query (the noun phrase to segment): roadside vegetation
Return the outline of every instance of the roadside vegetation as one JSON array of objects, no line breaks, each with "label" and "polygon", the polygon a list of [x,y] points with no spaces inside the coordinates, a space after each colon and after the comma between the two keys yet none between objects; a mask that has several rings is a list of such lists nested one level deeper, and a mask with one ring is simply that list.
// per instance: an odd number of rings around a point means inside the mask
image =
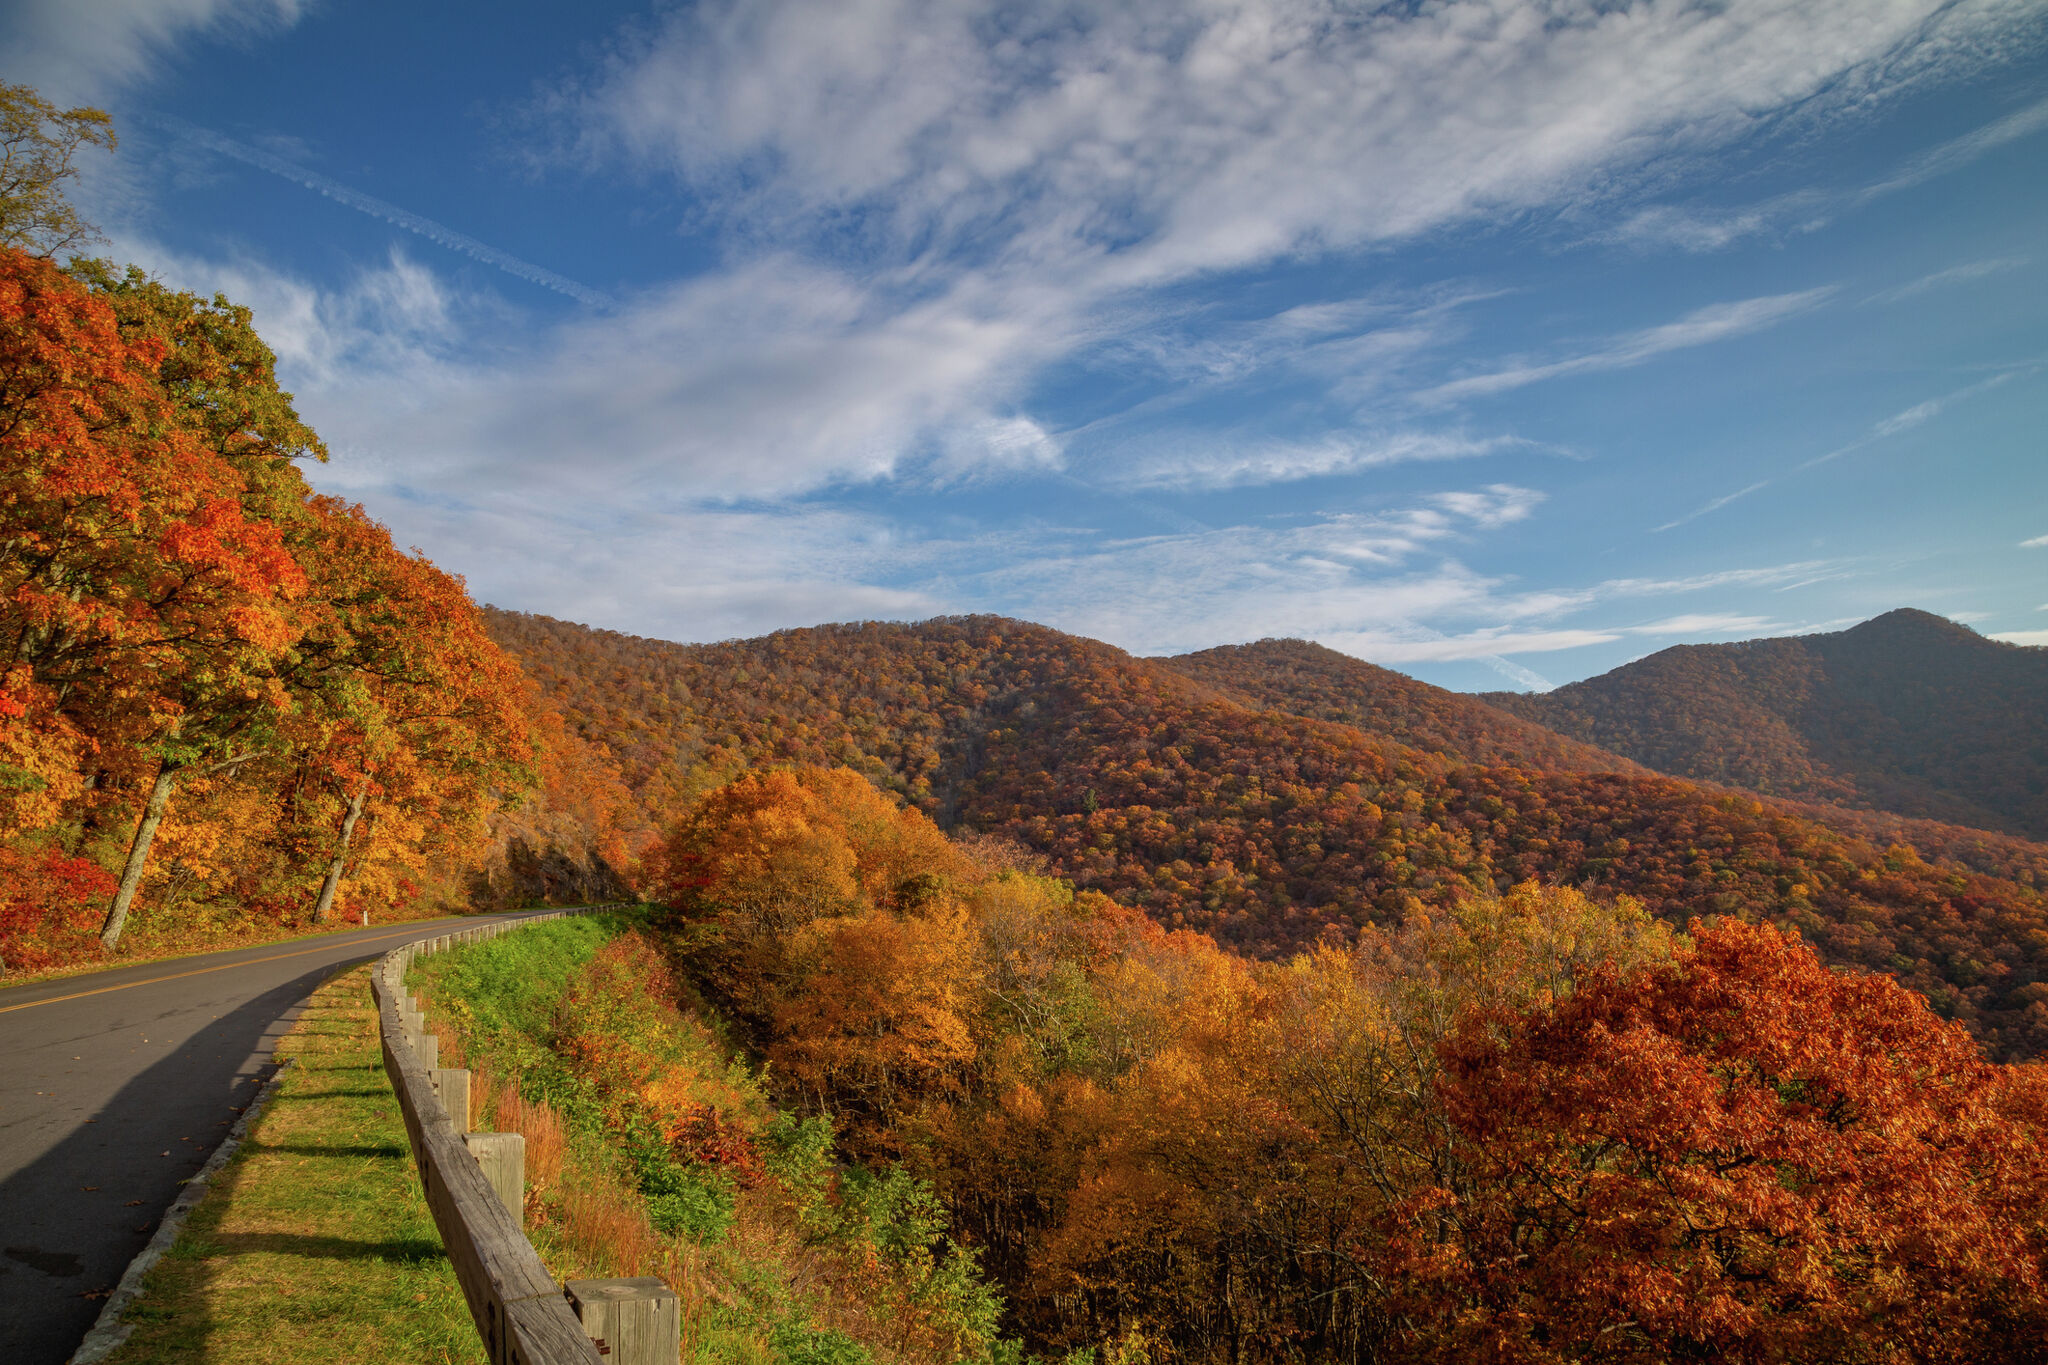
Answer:
[{"label": "roadside vegetation", "polygon": [[482,1348],[420,1187],[395,1095],[385,1078],[366,966],[339,973],[321,986],[278,1051],[292,1060],[273,1099],[125,1315],[134,1333],[110,1359],[113,1365],[384,1365],[396,1361],[470,1365],[483,1360]]},{"label": "roadside vegetation", "polygon": [[643,915],[611,914],[549,923],[420,961],[411,980],[442,1039],[442,1063],[472,1069],[476,1125],[526,1135],[528,1233],[557,1277],[660,1275],[683,1301],[684,1362],[813,1365],[1022,1361],[1021,1351],[996,1336],[1002,1305],[971,1254],[949,1236],[947,1212],[929,1185],[893,1165],[840,1165],[830,1117],[777,1112],[760,1069],[686,985],[668,956],[677,944],[650,931]]}]

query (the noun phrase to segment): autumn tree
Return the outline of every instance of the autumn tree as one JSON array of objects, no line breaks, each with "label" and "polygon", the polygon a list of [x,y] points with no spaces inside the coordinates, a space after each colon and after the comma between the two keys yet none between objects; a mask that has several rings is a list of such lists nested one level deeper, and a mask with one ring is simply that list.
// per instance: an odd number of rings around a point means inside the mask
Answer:
[{"label": "autumn tree", "polygon": [[1649,970],[1594,969],[1555,1006],[1474,1009],[1444,1046],[1443,1105],[1463,1144],[1463,1173],[1411,1202],[1404,1213],[1405,1301],[1433,1358],[1505,1360],[1983,1361],[2037,1359],[2048,1319],[2042,1208],[2027,1199],[2044,1181],[2037,1076],[1984,1064],[1965,1031],[1936,1017],[1921,999],[1884,977],[1830,972],[1796,936],[1726,920],[1697,931],[1697,948]]},{"label": "autumn tree", "polygon": [[20,250],[46,259],[98,239],[99,233],[64,199],[63,184],[77,173],[72,161],[80,147],[96,146],[111,150],[117,144],[110,117],[99,109],[81,107],[60,111],[29,86],[0,84],[0,248]]},{"label": "autumn tree", "polygon": [[340,801],[340,817],[323,851],[323,875],[312,913],[317,923],[330,915],[365,811],[382,808],[385,850],[418,849],[429,830],[446,842],[477,835],[497,799],[531,784],[533,756],[521,674],[487,637],[461,583],[423,559],[397,551],[388,533],[357,506],[325,497],[310,499],[311,524],[302,556],[314,567],[304,632],[288,654],[284,671],[298,707],[293,745],[318,786]]},{"label": "autumn tree", "polygon": [[154,382],[164,343],[122,338],[112,308],[43,262],[9,251],[0,260],[0,430],[6,485],[0,532],[7,545],[3,628],[10,695],[47,745],[94,746],[108,771],[133,773],[149,786],[102,938],[117,943],[173,785],[182,774],[244,762],[263,749],[290,704],[276,664],[301,629],[296,607],[308,584],[277,523],[245,513],[243,474],[196,436]]},{"label": "autumn tree", "polygon": [[675,943],[713,992],[733,1006],[794,1098],[833,1114],[854,1160],[897,1159],[928,1180],[1008,1293],[1016,1324],[1034,1350],[1107,1347],[1160,1359],[1957,1360],[1965,1342],[2039,1339],[2048,1165],[2039,1155],[2048,1089],[2041,1070],[1982,1063],[1967,1036],[1887,979],[1836,974],[1778,931],[1726,921],[1689,940],[1632,900],[1528,883],[1431,907],[1410,899],[1401,922],[1276,963],[1251,962],[1095,893],[931,844],[928,823],[847,770],[784,769],[748,775],[708,795],[650,861],[676,904]]}]

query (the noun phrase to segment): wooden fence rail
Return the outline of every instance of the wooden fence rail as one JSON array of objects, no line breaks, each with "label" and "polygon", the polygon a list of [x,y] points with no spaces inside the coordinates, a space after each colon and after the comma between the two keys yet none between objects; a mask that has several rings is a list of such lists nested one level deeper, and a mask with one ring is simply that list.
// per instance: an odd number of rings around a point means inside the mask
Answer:
[{"label": "wooden fence rail", "polygon": [[[493,937],[508,931],[602,907],[586,907],[499,921],[401,947],[385,955],[372,972],[386,1070],[399,1102],[428,1203],[492,1365],[602,1365],[621,1364],[619,1353],[593,1338],[523,1232],[520,1217],[495,1188],[466,1141],[467,1112],[457,1121],[442,1104],[433,1075],[437,1062],[427,1041],[437,1042],[405,995],[404,974],[418,957]],[[656,1282],[633,1281],[639,1295],[651,1295],[662,1317],[673,1318],[674,1295]],[[676,1360],[676,1346],[667,1346],[667,1361]]]}]

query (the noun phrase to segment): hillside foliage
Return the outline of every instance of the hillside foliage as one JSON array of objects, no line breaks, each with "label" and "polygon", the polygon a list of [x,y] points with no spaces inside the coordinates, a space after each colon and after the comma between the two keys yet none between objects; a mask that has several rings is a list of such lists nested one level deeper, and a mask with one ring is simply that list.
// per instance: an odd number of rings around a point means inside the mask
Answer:
[{"label": "hillside foliage", "polygon": [[679,1294],[684,1365],[745,1361],[867,1365],[1027,1365],[1020,1352],[995,1334],[1002,1303],[977,1271],[976,1258],[948,1235],[946,1215],[930,1186],[900,1168],[841,1165],[835,1158],[830,1117],[777,1112],[762,1090],[761,1075],[676,973],[660,943],[628,917],[548,924],[421,962],[412,976],[438,1021],[444,1055],[471,1069],[480,1097],[477,1120],[526,1136],[526,1228],[553,1271],[564,1278],[658,1275]]},{"label": "hillside foliage", "polygon": [[1426,752],[1455,756],[1469,762],[1557,772],[1642,772],[1638,763],[1503,711],[1469,695],[1449,691],[1304,640],[1265,640],[1251,645],[1221,647],[1159,660],[1165,667],[1212,686],[1254,707],[1343,724],[1370,734],[1381,735]]},{"label": "hillside foliage", "polygon": [[[613,752],[649,826],[744,766],[783,762],[849,767],[920,808],[948,831],[1001,837],[1023,845],[1075,884],[1144,911],[1167,929],[1193,928],[1252,956],[1279,956],[1325,941],[1353,943],[1368,926],[1397,926],[1421,908],[1535,879],[1604,897],[1629,894],[1675,925],[1697,915],[1732,914],[1797,929],[1830,961],[1889,972],[1968,1025],[2001,1057],[2048,1050],[2048,920],[2036,847],[2011,841],[1974,865],[1832,828],[1804,809],[1637,771],[1544,769],[1419,748],[1342,723],[1254,706],[1170,666],[1036,626],[990,617],[826,627],[710,646],[679,646],[497,611],[490,626],[576,733]],[[1475,728],[1449,705],[1399,723],[1405,734],[1471,735]]]},{"label": "hillside foliage", "polygon": [[2048,839],[2048,650],[1988,640],[1955,623],[1922,611],[1901,608],[1846,631],[1730,644],[1676,646],[1608,673],[1540,695],[1488,694],[1487,701],[1570,736],[1619,752],[1661,771],[1781,796]]},{"label": "hillside foliage", "polygon": [[663,844],[660,860],[675,955],[756,1045],[788,1098],[833,1118],[851,1157],[901,1165],[939,1190],[959,1235],[1008,1294],[1011,1320],[1035,1350],[1101,1349],[1152,1360],[2027,1361],[2047,1324],[2043,1071],[1984,1063],[1966,1032],[1885,976],[1829,972],[1797,935],[1728,918],[1677,933],[1636,904],[1528,882],[1273,962],[1254,962],[1097,895],[951,848],[926,816],[888,800],[850,770],[801,769],[750,775],[714,792]]}]

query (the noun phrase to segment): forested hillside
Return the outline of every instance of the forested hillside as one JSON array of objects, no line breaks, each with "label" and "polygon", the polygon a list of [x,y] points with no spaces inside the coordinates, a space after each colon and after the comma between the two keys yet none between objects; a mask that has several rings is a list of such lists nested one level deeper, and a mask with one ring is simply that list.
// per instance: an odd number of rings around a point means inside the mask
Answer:
[{"label": "forested hillside", "polygon": [[1843,632],[1725,644],[1677,646],[1595,678],[1542,694],[1487,693],[1484,700],[1570,736],[1616,751],[1663,772],[1738,786],[1769,794],[1901,814],[2041,839],[2048,838],[2048,651],[1987,640],[1964,626],[1921,611],[1900,608]]},{"label": "forested hillside", "polygon": [[[846,769],[754,772],[708,794],[647,859],[671,956],[765,1058],[781,1099],[834,1122],[850,1189],[898,1166],[931,1182],[952,1216],[955,1284],[985,1271],[1008,1299],[1003,1325],[1046,1361],[1652,1362],[1679,1360],[2033,1362],[2047,1321],[2047,1069],[1984,1064],[1967,1034],[1885,977],[1829,971],[1798,939],[1732,919],[1680,936],[1633,901],[1525,884],[1278,962],[1250,961],[1189,930],[1170,932],[1105,897],[988,862]],[[732,1190],[735,1209],[801,1203],[771,1175],[781,1144],[735,1107],[714,1110],[715,1074],[671,1074],[615,1065],[644,1111],[675,1095],[700,1099],[677,1146],[699,1188]],[[942,1356],[848,1349],[833,1360],[1014,1361],[963,1341]],[[664,971],[648,969],[604,997],[676,994]],[[729,1305],[746,1291],[683,1296]],[[717,1267],[715,1247],[683,1263]]]},{"label": "forested hillside", "polygon": [[1249,645],[1221,647],[1159,660],[1164,666],[1225,691],[1255,707],[1341,723],[1434,753],[1480,763],[1504,763],[1556,772],[1643,772],[1638,763],[1504,711],[1474,697],[1442,689],[1311,642],[1296,640],[1268,640]]},{"label": "forested hillside", "polygon": [[758,763],[848,764],[954,830],[1014,839],[1076,883],[1141,908],[1166,928],[1196,928],[1253,955],[1272,955],[1409,917],[1415,909],[1529,879],[1638,896],[1668,920],[1731,912],[1799,928],[1831,959],[1891,972],[1973,1027],[2000,1056],[2048,1050],[2048,910],[2029,866],[2004,879],[1834,830],[1788,808],[1671,778],[1622,772],[1550,771],[1427,751],[1341,723],[1258,709],[1163,664],[1033,625],[987,617],[826,627],[710,646],[680,646],[495,611],[490,626],[577,732],[615,753],[648,825],[661,826],[719,778]]}]

